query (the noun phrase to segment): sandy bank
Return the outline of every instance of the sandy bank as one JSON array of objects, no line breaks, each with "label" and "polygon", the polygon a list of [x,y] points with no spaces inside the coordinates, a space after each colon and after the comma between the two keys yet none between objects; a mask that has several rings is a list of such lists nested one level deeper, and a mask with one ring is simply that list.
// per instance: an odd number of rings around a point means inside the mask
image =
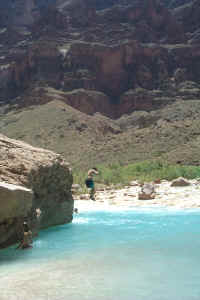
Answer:
[{"label": "sandy bank", "polygon": [[123,189],[113,190],[115,189],[107,190],[107,189],[96,192],[96,201],[90,201],[87,194],[79,196],[75,195],[74,197],[75,201],[75,207],[82,210],[96,208],[104,208],[112,206],[116,206],[120,208],[149,207],[157,207],[181,209],[189,209],[200,208],[200,182],[197,180],[189,180],[190,185],[183,187],[172,187],[171,182],[167,181],[163,181],[159,184],[155,184],[155,198],[151,200],[138,200],[138,194],[140,193],[141,189],[140,185],[136,182],[132,184],[134,185],[124,187]]}]

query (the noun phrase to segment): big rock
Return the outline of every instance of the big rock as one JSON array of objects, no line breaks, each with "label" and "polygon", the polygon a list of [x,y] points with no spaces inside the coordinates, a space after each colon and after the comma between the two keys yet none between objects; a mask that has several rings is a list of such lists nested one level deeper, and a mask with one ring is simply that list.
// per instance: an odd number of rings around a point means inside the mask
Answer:
[{"label": "big rock", "polygon": [[190,182],[186,179],[182,177],[180,177],[178,178],[173,180],[171,184],[172,187],[182,187],[189,186],[190,184]]},{"label": "big rock", "polygon": [[155,198],[155,188],[153,184],[150,184],[146,183],[142,186],[141,191],[138,195],[138,199],[141,200],[150,200]]},{"label": "big rock", "polygon": [[[35,148],[25,143],[15,140],[10,139],[0,134],[0,181],[10,184],[23,186],[33,190],[31,210],[26,200],[28,207],[23,210],[24,204],[23,197],[18,197],[14,200],[10,201],[11,208],[9,205],[9,192],[0,195],[0,201],[1,209],[5,199],[9,208],[8,212],[0,215],[0,236],[2,237],[5,232],[5,227],[9,225],[12,229],[10,234],[4,241],[0,246],[6,246],[16,241],[19,234],[19,224],[22,224],[23,217],[26,217],[33,230],[36,223],[36,208],[41,210],[40,224],[39,227],[44,228],[55,225],[67,223],[72,221],[73,209],[73,200],[71,191],[72,181],[72,175],[68,164],[61,156],[50,151],[39,148]],[[20,193],[22,194],[26,191],[28,194],[28,190],[22,189]],[[23,213],[15,208],[20,206]],[[12,210],[12,214],[8,213]]]},{"label": "big rock", "polygon": [[1,231],[0,238],[0,245],[4,245],[4,243],[11,243],[17,239],[19,239],[22,232],[21,227],[22,221],[28,214],[31,211],[33,202],[32,203],[33,194],[31,190],[23,187],[11,184],[0,182],[0,233]]}]

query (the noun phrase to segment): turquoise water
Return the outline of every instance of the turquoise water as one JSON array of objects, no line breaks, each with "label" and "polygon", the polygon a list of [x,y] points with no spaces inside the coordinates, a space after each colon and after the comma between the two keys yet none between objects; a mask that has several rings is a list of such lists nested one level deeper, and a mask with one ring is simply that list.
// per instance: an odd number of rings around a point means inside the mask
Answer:
[{"label": "turquoise water", "polygon": [[159,210],[110,211],[101,211],[83,212],[75,216],[73,223],[63,226],[59,226],[42,232],[34,242],[34,248],[30,250],[15,250],[14,247],[0,251],[0,300],[105,300],[200,300],[200,211],[192,212]]}]

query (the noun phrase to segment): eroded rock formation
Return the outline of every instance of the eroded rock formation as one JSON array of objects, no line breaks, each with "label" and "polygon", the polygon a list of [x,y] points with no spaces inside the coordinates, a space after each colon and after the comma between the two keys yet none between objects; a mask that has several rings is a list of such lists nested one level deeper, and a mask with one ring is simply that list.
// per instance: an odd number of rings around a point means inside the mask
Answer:
[{"label": "eroded rock formation", "polygon": [[[27,189],[19,188],[15,191],[6,190],[5,185],[0,190],[0,205],[1,209],[0,220],[0,228],[1,242],[0,247],[5,246],[15,241],[20,234],[20,226],[25,216],[30,224],[34,228],[36,221],[36,208],[39,208],[42,212],[40,220],[40,228],[66,223],[72,221],[73,207],[73,201],[71,191],[72,179],[72,175],[68,164],[61,156],[50,151],[39,148],[35,148],[25,143],[7,138],[0,134],[0,181],[3,182],[27,187],[32,189],[33,194]],[[7,232],[5,237],[3,234]]]},{"label": "eroded rock formation", "polygon": [[[9,14],[9,18],[15,19],[16,10],[20,11],[23,16],[22,26],[17,22],[7,24],[2,16],[2,26],[0,33],[2,44],[0,48],[0,101],[31,105],[30,98],[25,98],[24,93],[33,91],[33,87],[54,88],[59,91],[72,92],[70,99],[70,105],[77,109],[88,114],[100,112],[115,119],[125,113],[130,113],[134,111],[153,108],[154,96],[147,98],[143,101],[135,101],[141,96],[136,94],[138,89],[172,91],[182,82],[189,81],[199,83],[200,72],[199,63],[200,50],[199,41],[199,1],[176,0],[170,1],[146,0],[142,1],[124,0],[112,1],[88,0],[82,1],[78,0],[36,1],[30,0],[23,6],[21,2],[13,1],[13,9]],[[1,14],[5,16],[5,9],[12,3],[8,1],[2,8]],[[80,89],[85,89],[84,94],[76,92]],[[97,100],[100,91],[102,94],[101,101]],[[160,105],[166,105],[165,100]],[[35,103],[39,101],[36,97]],[[126,103],[122,103],[124,98]]]}]

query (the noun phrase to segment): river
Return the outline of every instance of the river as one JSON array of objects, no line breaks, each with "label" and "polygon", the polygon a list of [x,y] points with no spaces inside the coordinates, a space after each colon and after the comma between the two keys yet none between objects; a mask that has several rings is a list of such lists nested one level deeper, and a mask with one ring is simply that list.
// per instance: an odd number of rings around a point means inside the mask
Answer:
[{"label": "river", "polygon": [[179,211],[163,209],[146,209],[118,210],[113,209],[99,210],[83,211],[76,215],[72,224],[55,227],[41,232],[39,237],[35,239],[33,249],[25,250],[15,250],[15,247],[0,251],[0,300],[200,300],[200,211]]}]

